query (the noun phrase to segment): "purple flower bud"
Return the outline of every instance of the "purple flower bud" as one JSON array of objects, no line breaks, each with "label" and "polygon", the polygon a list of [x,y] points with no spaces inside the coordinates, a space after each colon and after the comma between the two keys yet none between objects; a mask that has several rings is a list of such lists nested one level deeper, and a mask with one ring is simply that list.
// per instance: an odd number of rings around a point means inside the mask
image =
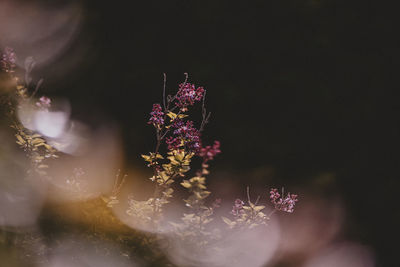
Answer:
[{"label": "purple flower bud", "polygon": [[179,148],[183,144],[191,152],[198,152],[201,146],[200,132],[195,128],[193,126],[193,121],[187,121],[186,124],[180,119],[175,119],[172,125],[172,127],[176,129],[173,131],[174,137],[170,137],[165,140],[168,146],[168,149],[173,150]]},{"label": "purple flower bud", "polygon": [[162,112],[162,109],[160,104],[153,104],[153,108],[151,113],[150,114],[151,116],[148,122],[148,124],[152,124],[156,127],[158,128],[162,126],[164,123],[164,118],[163,120],[164,114],[164,112]]},{"label": "purple flower bud", "polygon": [[234,203],[234,205],[232,209],[231,214],[235,215],[233,216],[238,216],[244,213],[243,207],[244,203],[241,199],[236,199]]},{"label": "purple flower bud", "polygon": [[12,48],[6,47],[1,55],[0,62],[0,68],[5,71],[8,72],[13,71],[14,67],[15,69],[17,59],[16,54]]},{"label": "purple flower bud", "polygon": [[176,106],[180,107],[181,109],[185,110],[187,106],[192,105],[197,101],[199,101],[203,98],[204,94],[205,91],[203,87],[198,87],[197,90],[194,84],[187,83],[183,83],[179,85],[179,88],[176,99],[177,99]]}]

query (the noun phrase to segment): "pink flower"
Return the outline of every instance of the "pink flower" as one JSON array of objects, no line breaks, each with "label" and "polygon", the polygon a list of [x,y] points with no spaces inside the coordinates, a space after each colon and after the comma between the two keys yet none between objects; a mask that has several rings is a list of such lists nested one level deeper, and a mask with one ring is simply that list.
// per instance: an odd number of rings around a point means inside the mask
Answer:
[{"label": "pink flower", "polygon": [[221,152],[220,147],[220,142],[215,140],[213,146],[208,146],[200,148],[198,155],[203,158],[203,161],[206,162],[210,160],[213,160],[214,157]]},{"label": "pink flower", "polygon": [[47,110],[48,110],[49,107],[50,109],[51,103],[51,99],[47,97],[43,96],[38,100],[40,101],[36,102],[36,106],[42,109]]},{"label": "pink flower", "polygon": [[215,208],[213,209],[218,208],[221,206],[222,200],[219,198],[215,199],[215,200],[212,205],[212,208]]},{"label": "pink flower", "polygon": [[5,71],[7,72],[11,71],[15,68],[16,64],[17,57],[13,49],[8,47],[6,47],[1,55],[0,62],[0,68]]},{"label": "pink flower", "polygon": [[238,216],[244,213],[243,207],[244,203],[241,199],[236,199],[234,203],[234,205],[232,209],[231,214],[235,215],[233,216]]},{"label": "pink flower", "polygon": [[278,193],[277,189],[271,189],[270,192],[270,199],[271,201],[274,205],[276,210],[278,210],[286,212],[291,213],[294,211],[294,207],[297,201],[298,201],[297,196],[296,194],[292,194],[288,193],[286,197],[284,197],[283,188],[282,191],[282,196]]}]

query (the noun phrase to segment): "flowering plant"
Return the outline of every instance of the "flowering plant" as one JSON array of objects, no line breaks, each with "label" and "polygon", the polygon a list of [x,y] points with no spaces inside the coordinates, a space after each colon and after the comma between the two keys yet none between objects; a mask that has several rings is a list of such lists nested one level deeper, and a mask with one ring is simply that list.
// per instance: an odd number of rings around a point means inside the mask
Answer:
[{"label": "flowering plant", "polygon": [[[247,191],[247,203],[239,198],[235,200],[229,217],[222,217],[221,224],[216,223],[215,212],[221,205],[221,199],[216,199],[209,204],[206,199],[212,194],[207,189],[206,178],[209,173],[209,163],[221,153],[221,145],[219,141],[215,141],[210,145],[205,145],[201,138],[204,130],[210,118],[210,113],[205,108],[206,90],[188,82],[188,77],[186,73],[184,83],[179,84],[177,92],[172,95],[166,95],[166,78],[164,74],[164,82],[162,103],[153,104],[148,123],[155,128],[156,143],[154,151],[141,155],[148,167],[152,169],[152,175],[149,179],[154,183],[154,191],[152,196],[145,200],[138,200],[133,197],[129,198],[126,213],[131,217],[138,229],[149,231],[157,235],[146,235],[144,244],[159,248],[156,243],[165,248],[171,245],[171,238],[185,247],[191,249],[196,254],[203,255],[211,250],[222,249],[218,243],[226,237],[232,231],[245,231],[267,225],[272,214],[276,211],[292,213],[297,201],[297,195],[291,194],[284,195],[283,189],[280,195],[276,189],[272,189],[265,199],[269,199],[274,207],[266,214],[267,206],[259,204],[261,197],[252,203],[248,187]],[[16,143],[25,151],[31,162],[31,171],[51,181],[52,177],[46,171],[49,167],[48,159],[57,159],[61,152],[47,142],[43,136],[33,129],[26,128],[15,116],[15,106],[31,105],[33,109],[48,113],[52,106],[52,102],[50,98],[43,96],[32,102],[40,85],[41,80],[32,92],[29,85],[30,81],[29,74],[33,67],[32,61],[27,61],[26,68],[25,83],[20,81],[14,74],[16,60],[14,51],[8,48],[1,55],[0,65],[3,72],[7,74],[14,84],[14,90],[8,100],[9,112],[13,122],[12,127],[15,131]],[[177,184],[189,193],[183,201],[187,210],[178,221],[166,218],[166,206],[173,199]],[[106,209],[110,209],[119,204],[118,195],[126,175],[122,179],[118,172],[113,191],[110,195],[101,197]],[[80,168],[75,168],[66,182],[79,191],[84,183],[85,172]],[[190,119],[190,108],[197,104],[201,105],[201,121],[197,124]],[[194,172],[190,172],[192,163],[196,157],[200,162],[200,167]],[[112,219],[113,223],[123,224],[117,220]],[[111,211],[105,216],[113,216]]]}]

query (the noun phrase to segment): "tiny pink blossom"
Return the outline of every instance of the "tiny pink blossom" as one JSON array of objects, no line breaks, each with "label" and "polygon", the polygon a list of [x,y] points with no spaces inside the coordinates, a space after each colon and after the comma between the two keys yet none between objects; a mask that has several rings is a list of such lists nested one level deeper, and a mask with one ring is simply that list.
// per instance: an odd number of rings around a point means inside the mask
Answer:
[{"label": "tiny pink blossom", "polygon": [[273,203],[276,210],[278,210],[286,212],[291,213],[294,211],[294,207],[297,201],[298,201],[297,196],[296,194],[292,194],[288,193],[285,198],[282,188],[282,198],[277,189],[271,189],[270,192],[270,199],[272,203]]},{"label": "tiny pink blossom", "polygon": [[200,148],[198,155],[203,158],[204,162],[206,162],[210,160],[213,160],[215,156],[221,152],[220,147],[220,142],[215,140],[213,146],[208,146]]},{"label": "tiny pink blossom", "polygon": [[50,109],[51,103],[51,99],[45,96],[43,96],[38,100],[40,101],[36,102],[36,106],[42,109],[47,110],[48,110],[49,107]]},{"label": "tiny pink blossom", "polygon": [[232,208],[231,214],[235,216],[238,216],[244,213],[244,208],[243,210],[244,202],[240,199],[236,199],[234,203],[234,206]]},{"label": "tiny pink blossom", "polygon": [[12,72],[15,67],[16,67],[16,63],[17,59],[16,54],[12,48],[6,47],[2,53],[1,52],[0,61],[0,69],[1,69],[7,72]]}]

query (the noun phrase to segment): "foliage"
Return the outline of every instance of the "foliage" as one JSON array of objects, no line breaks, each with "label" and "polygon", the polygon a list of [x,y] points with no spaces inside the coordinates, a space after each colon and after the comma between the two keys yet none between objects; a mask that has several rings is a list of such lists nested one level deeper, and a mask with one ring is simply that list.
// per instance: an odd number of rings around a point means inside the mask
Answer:
[{"label": "foliage", "polygon": [[[247,203],[239,199],[235,200],[231,213],[231,217],[214,218],[215,210],[221,206],[221,199],[214,200],[211,204],[207,203],[207,198],[212,194],[207,189],[206,178],[209,173],[209,164],[217,155],[221,153],[219,141],[214,141],[213,145],[204,145],[201,137],[210,116],[205,107],[206,90],[188,82],[188,74],[185,79],[178,87],[177,92],[173,95],[166,95],[166,79],[164,75],[163,99],[161,104],[154,104],[148,122],[155,130],[156,142],[154,150],[141,156],[152,171],[152,175],[149,179],[154,185],[154,191],[152,196],[145,200],[137,200],[133,196],[129,198],[126,212],[137,224],[151,230],[155,235],[148,234],[138,243],[154,248],[158,248],[157,243],[167,244],[166,237],[162,232],[166,224],[172,228],[172,236],[187,246],[199,251],[212,246],[223,237],[224,231],[245,230],[266,226],[272,214],[277,211],[293,212],[297,196],[290,193],[286,196],[278,194],[276,189],[271,189],[269,197],[274,207],[267,216],[265,212],[267,206],[259,204],[260,197],[253,203],[250,198],[249,188],[247,188]],[[15,53],[10,49],[6,49],[1,58],[1,69],[14,84],[14,89],[7,97],[8,110],[12,123],[11,127],[15,130],[16,142],[25,153],[31,162],[29,172],[34,173],[45,179],[52,179],[47,172],[51,160],[59,157],[60,152],[46,141],[45,137],[33,130],[26,128],[18,119],[16,115],[18,108],[28,105],[33,109],[47,112],[52,108],[50,98],[43,96],[35,101],[35,95],[39,88],[41,80],[33,90],[30,85],[31,79],[29,74],[34,65],[32,59],[27,60],[25,65],[26,73],[24,82],[20,81],[15,74]],[[176,186],[180,186],[187,191],[188,195],[183,201],[187,210],[178,221],[171,221],[165,218],[165,209],[174,196]],[[118,195],[126,177],[117,172],[114,188],[110,195],[101,197],[106,209],[119,205]],[[75,168],[66,182],[78,191],[83,191],[84,177],[85,171],[79,168]],[[201,104],[201,122],[197,125],[190,118],[190,108],[197,104]],[[192,173],[191,166],[195,158],[201,162],[199,169]],[[213,224],[216,220],[224,222],[225,229]],[[112,223],[121,224],[113,218]],[[111,211],[105,216],[113,216]]]}]

